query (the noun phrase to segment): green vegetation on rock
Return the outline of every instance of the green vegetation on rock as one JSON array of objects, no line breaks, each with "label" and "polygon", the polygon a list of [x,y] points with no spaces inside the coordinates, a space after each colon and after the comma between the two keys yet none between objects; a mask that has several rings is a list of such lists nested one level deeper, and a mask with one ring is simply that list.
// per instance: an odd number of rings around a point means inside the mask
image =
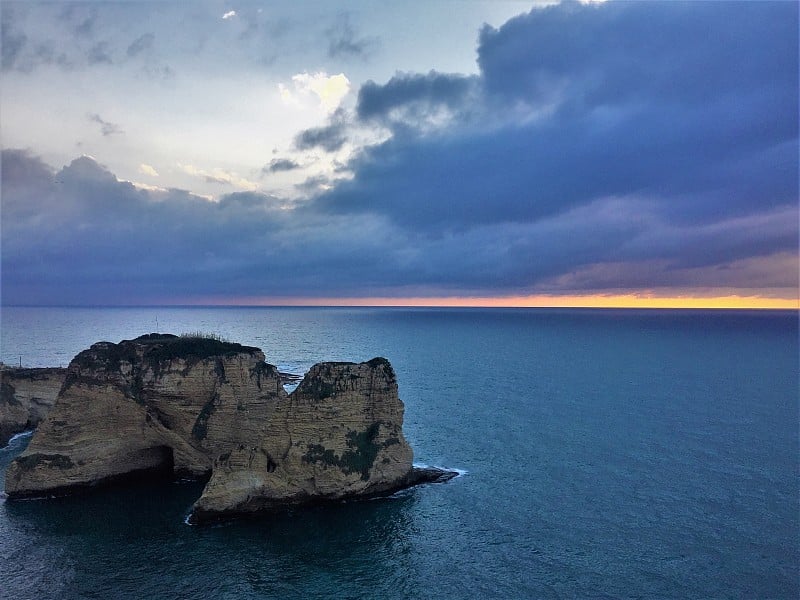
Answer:
[{"label": "green vegetation on rock", "polygon": [[[201,337],[177,336],[169,334],[149,334],[132,340],[147,347],[144,352],[145,359],[150,363],[167,361],[179,358],[194,362],[215,356],[231,356],[241,353],[252,355],[260,350],[258,348],[242,345],[238,343],[223,341],[215,337]],[[126,340],[119,344],[124,345]]]},{"label": "green vegetation on rock", "polygon": [[[214,335],[181,335],[151,333],[129,340],[124,340],[117,344],[101,342],[80,353],[73,359],[72,364],[77,366],[83,371],[99,371],[111,374],[120,371],[123,363],[129,363],[143,371],[150,367],[158,378],[163,366],[173,360],[180,359],[185,361],[187,370],[204,359],[230,357],[241,353],[253,356],[260,349],[226,341]],[[224,380],[224,368],[220,359],[215,366],[216,373]],[[73,375],[67,379],[70,386],[80,379]]]},{"label": "green vegetation on rock", "polygon": [[[307,463],[318,462],[328,466],[336,466],[347,474],[361,472],[361,479],[365,481],[369,479],[371,468],[382,446],[375,441],[380,429],[380,423],[374,423],[362,432],[351,431],[346,435],[348,450],[343,452],[341,456],[336,456],[333,451],[318,444],[310,444],[307,451],[302,460]],[[388,439],[385,445],[390,445]]]}]

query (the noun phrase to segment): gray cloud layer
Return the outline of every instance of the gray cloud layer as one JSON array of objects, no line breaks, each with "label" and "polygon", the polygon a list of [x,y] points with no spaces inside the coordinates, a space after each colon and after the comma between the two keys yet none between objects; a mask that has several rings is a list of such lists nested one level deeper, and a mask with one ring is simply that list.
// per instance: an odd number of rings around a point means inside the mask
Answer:
[{"label": "gray cloud layer", "polygon": [[[408,106],[469,110],[458,123],[433,136],[396,135],[355,162],[356,179],[320,200],[320,205],[331,211],[377,211],[410,225],[460,227],[492,222],[526,222],[565,211],[603,197],[635,195],[656,203],[661,212],[674,218],[711,219],[795,204],[797,199],[797,6],[789,3],[612,3],[600,6],[565,4],[516,17],[498,30],[483,29],[478,50],[482,92],[477,101],[469,92],[469,78],[439,74],[398,76],[382,86],[370,82],[361,88],[357,113],[362,120],[388,119]],[[418,182],[414,194],[408,194],[408,178]]]},{"label": "gray cloud layer", "polygon": [[[31,152],[4,150],[2,166],[2,245],[4,303],[118,303],[215,296],[477,294],[725,288],[741,292],[794,294],[797,287],[798,11],[795,3],[669,3],[563,4],[517,17],[498,29],[484,28],[478,46],[479,75],[399,73],[385,84],[369,83],[361,88],[355,115],[335,114],[328,126],[299,134],[297,148],[341,149],[353,127],[381,126],[391,134],[385,142],[363,150],[349,165],[353,177],[291,210],[280,199],[256,193],[227,194],[214,203],[181,190],[146,191],[122,181],[87,156],[56,172]],[[276,172],[293,166],[278,159],[264,168]]]},{"label": "gray cloud layer", "polygon": [[307,129],[299,133],[294,140],[295,146],[298,150],[306,150],[319,147],[328,152],[334,152],[342,148],[347,141],[347,121],[342,109],[338,109],[331,117],[328,124],[324,126]]}]

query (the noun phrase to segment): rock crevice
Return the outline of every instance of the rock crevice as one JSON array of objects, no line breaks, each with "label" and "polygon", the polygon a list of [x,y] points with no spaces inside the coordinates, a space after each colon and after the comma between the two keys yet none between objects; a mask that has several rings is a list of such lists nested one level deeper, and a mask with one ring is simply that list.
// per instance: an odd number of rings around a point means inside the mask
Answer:
[{"label": "rock crevice", "polygon": [[0,447],[7,445],[11,437],[18,433],[35,428],[43,419],[53,405],[65,379],[67,369],[59,368],[17,368],[0,365]]}]

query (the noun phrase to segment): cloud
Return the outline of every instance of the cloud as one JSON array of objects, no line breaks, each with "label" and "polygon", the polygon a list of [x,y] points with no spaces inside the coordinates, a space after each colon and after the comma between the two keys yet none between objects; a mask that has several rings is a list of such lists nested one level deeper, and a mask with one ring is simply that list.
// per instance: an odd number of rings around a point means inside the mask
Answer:
[{"label": "cloud", "polygon": [[106,121],[98,114],[93,113],[86,116],[89,120],[100,125],[100,129],[103,136],[105,137],[117,134],[123,134],[124,132],[117,124]]},{"label": "cloud", "polygon": [[150,165],[143,163],[139,165],[138,171],[143,174],[153,177],[158,177],[159,175],[155,168]]},{"label": "cloud", "polygon": [[67,3],[5,3],[0,18],[2,25],[3,69],[29,73],[41,67],[53,66],[67,71],[121,64],[120,57],[131,59],[149,52],[153,48],[155,33],[137,33],[133,40],[128,43],[122,42],[131,35],[131,28],[137,26],[138,9],[127,3],[106,3],[100,8],[99,4],[71,2]]},{"label": "cloud", "polygon": [[301,183],[295,185],[295,189],[309,195],[317,193],[325,190],[332,189],[331,180],[327,177],[323,175],[316,175],[308,178]]},{"label": "cloud", "polygon": [[312,96],[316,97],[319,106],[328,113],[333,113],[339,106],[342,100],[350,90],[350,80],[342,73],[330,76],[323,71],[310,74],[306,72],[297,74],[292,77],[292,90],[285,84],[278,84],[279,93],[285,104],[302,106],[305,100]]},{"label": "cloud", "polygon": [[233,172],[229,172],[219,168],[215,168],[210,171],[198,168],[192,165],[178,163],[178,167],[186,174],[203,179],[207,183],[211,183],[225,185],[231,185],[240,189],[250,191],[254,191],[258,189],[258,184],[252,181],[246,179]]},{"label": "cloud", "polygon": [[301,166],[296,161],[289,159],[281,158],[271,159],[271,162],[261,170],[265,173],[283,172],[297,169]]},{"label": "cloud", "polygon": [[[314,198],[295,202],[263,194],[253,187],[211,201],[186,191],[148,189],[125,182],[87,156],[57,171],[29,151],[2,151],[2,258],[4,303],[47,303],[52,296],[79,303],[128,302],[216,296],[301,296],[486,295],[720,288],[796,296],[798,285],[798,105],[797,6],[792,3],[572,3],[537,9],[480,33],[477,74],[399,73],[383,84],[370,82],[362,87],[354,115],[339,106],[322,126],[301,131],[295,139],[296,149],[334,152],[355,146],[359,129],[386,129],[386,139],[356,151],[346,166],[351,177],[334,180],[315,174],[300,186]],[[306,108],[323,108],[309,74],[285,87],[289,99]],[[223,185],[254,184],[229,171],[180,165],[185,173]],[[290,160],[277,158],[263,169],[290,167]]]},{"label": "cloud", "polygon": [[366,82],[359,90],[356,111],[358,118],[365,121],[378,121],[388,125],[417,126],[445,121],[468,107],[478,81],[477,77],[454,74],[445,74],[431,71],[426,74],[398,74],[391,78],[386,84],[380,85],[371,80]]},{"label": "cloud", "polygon": [[61,40],[54,39],[50,36],[41,36],[36,29],[27,32],[24,30],[26,13],[19,10],[23,5],[19,3],[5,3],[0,14],[0,45],[2,57],[1,65],[3,71],[15,70],[26,73],[30,72],[40,65],[54,65],[68,70],[74,66],[74,62],[68,55]]},{"label": "cloud", "polygon": [[108,42],[102,41],[93,45],[89,50],[87,54],[87,60],[90,65],[101,64],[113,64],[110,48]]},{"label": "cloud", "polygon": [[[794,206],[764,212],[756,219],[729,217],[712,224],[676,223],[662,217],[650,202],[636,198],[606,198],[536,222],[482,225],[458,231],[409,230],[369,211],[351,215],[321,214],[314,205],[292,204],[262,193],[246,191],[223,195],[216,203],[182,190],[148,188],[121,181],[95,160],[85,156],[56,172],[32,153],[7,149],[2,155],[2,233],[3,301],[7,303],[45,303],[55,295],[69,303],[108,303],[216,296],[331,296],[458,294],[548,293],[624,289],[673,289],[683,286],[725,286],[742,290],[768,288],[792,294],[797,284],[797,215]],[[307,181],[309,186],[326,185],[324,179]]]},{"label": "cloud", "polygon": [[223,14],[221,18],[224,20],[227,20],[232,18],[236,16],[238,14],[237,13],[234,9]]},{"label": "cloud", "polygon": [[77,36],[88,38],[93,36],[97,15],[93,10],[92,13],[81,19],[74,27],[74,31]]},{"label": "cloud", "polygon": [[154,33],[146,33],[135,39],[127,48],[126,53],[129,58],[133,58],[146,51],[150,50],[153,46],[155,38]]},{"label": "cloud", "polygon": [[[358,114],[363,121],[390,119],[395,135],[357,155],[350,166],[355,176],[318,199],[319,209],[341,214],[373,211],[407,227],[454,230],[494,223],[526,223],[557,215],[601,198],[637,195],[651,202],[656,212],[672,220],[714,220],[757,213],[797,204],[797,7],[789,4],[639,3],[569,4],[533,10],[496,29],[484,28],[478,49],[480,73],[476,81],[452,75],[397,75],[382,86],[369,81],[359,92]],[[406,107],[442,105],[452,108],[453,116],[441,129],[417,128],[418,112]]]},{"label": "cloud", "polygon": [[[752,86],[786,82],[792,79],[789,69],[797,63],[796,52],[787,52],[788,44],[796,38],[797,8],[779,3],[764,7],[754,3],[720,6],[713,3],[612,3],[584,6],[568,3],[532,11],[511,20],[498,29],[485,26],[480,35],[478,61],[488,93],[507,101],[534,104],[547,100],[556,88],[563,110],[585,110],[610,104],[633,103],[660,99],[662,103],[700,103],[728,93],[742,93]],[[616,44],[609,35],[621,36]]]},{"label": "cloud", "polygon": [[24,32],[18,30],[13,19],[13,11],[6,6],[0,14],[0,39],[1,63],[3,71],[14,67],[27,41],[27,37]]},{"label": "cloud", "polygon": [[348,140],[347,128],[348,126],[346,115],[343,111],[338,111],[330,117],[328,124],[324,126],[307,129],[297,134],[294,141],[295,147],[299,150],[306,150],[316,148],[321,148],[328,152],[335,152],[341,149]]},{"label": "cloud", "polygon": [[328,57],[333,58],[345,58],[358,57],[366,60],[379,48],[380,42],[379,37],[359,36],[350,20],[350,16],[346,14],[340,16],[335,25],[326,30],[325,34],[328,39]]},{"label": "cloud", "polygon": [[[323,290],[329,268],[336,268],[343,277],[342,289],[358,281],[357,273],[342,273],[341,266],[357,270],[373,262],[371,251],[376,249],[375,240],[385,239],[374,219],[333,219],[287,210],[285,201],[257,192],[239,192],[222,196],[216,203],[182,190],[159,191],[142,189],[120,180],[90,157],[81,157],[55,173],[36,157],[20,150],[4,150],[2,165],[2,229],[3,303],[45,301],[45,295],[61,289],[60,299],[67,303],[92,301],[122,302],[133,297],[152,300],[180,295],[265,293],[282,295],[289,281],[291,290]],[[43,234],[42,244],[30,236]]]}]

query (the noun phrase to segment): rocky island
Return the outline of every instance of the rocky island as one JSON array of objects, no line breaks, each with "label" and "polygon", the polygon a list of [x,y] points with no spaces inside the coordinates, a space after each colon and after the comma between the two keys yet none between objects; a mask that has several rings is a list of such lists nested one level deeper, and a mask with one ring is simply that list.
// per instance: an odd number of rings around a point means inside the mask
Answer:
[{"label": "rocky island", "polygon": [[445,481],[455,476],[455,472],[412,466],[412,451],[402,433],[404,405],[399,398],[396,376],[388,360],[379,357],[363,363],[325,362],[313,366],[291,394],[285,391],[278,369],[267,363],[261,349],[211,338],[152,334],[114,344],[102,341],[79,353],[69,364],[52,408],[37,429],[27,449],[7,467],[5,489],[9,499],[63,494],[131,477],[175,476],[208,479],[202,494],[193,507],[189,521],[200,522],[287,506],[388,494],[419,483]]}]

